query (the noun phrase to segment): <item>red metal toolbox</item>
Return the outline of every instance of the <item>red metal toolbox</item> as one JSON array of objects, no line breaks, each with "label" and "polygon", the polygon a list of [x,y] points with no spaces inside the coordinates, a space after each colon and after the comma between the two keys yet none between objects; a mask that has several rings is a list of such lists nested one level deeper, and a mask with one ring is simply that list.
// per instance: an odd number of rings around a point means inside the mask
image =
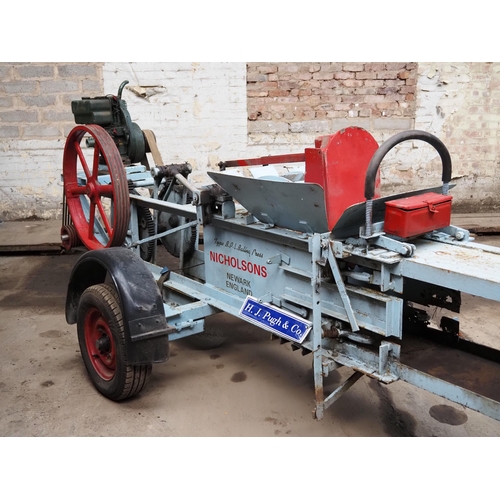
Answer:
[{"label": "red metal toolbox", "polygon": [[451,204],[452,196],[434,193],[425,193],[425,194],[389,201],[385,203],[385,207],[384,232],[403,238],[411,237],[424,234],[433,230],[442,228],[450,225],[451,215]]}]

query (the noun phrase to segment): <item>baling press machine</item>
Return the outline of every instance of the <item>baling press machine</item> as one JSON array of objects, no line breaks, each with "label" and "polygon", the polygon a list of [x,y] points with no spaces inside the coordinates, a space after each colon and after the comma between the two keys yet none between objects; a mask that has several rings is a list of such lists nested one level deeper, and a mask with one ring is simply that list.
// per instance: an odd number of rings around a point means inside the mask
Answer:
[{"label": "baling press machine", "polygon": [[[442,141],[427,132],[412,130],[397,134],[379,146],[370,133],[356,126],[319,138],[304,153],[220,162],[218,171],[209,172],[212,184],[197,187],[189,181],[190,164],[164,164],[151,131],[142,131],[131,122],[120,90],[117,96],[86,98],[72,103],[76,124],[66,140],[63,163],[64,215],[61,237],[65,250],[81,245],[87,248],[74,267],[67,287],[66,320],[76,325],[84,364],[97,391],[115,401],[136,395],[146,386],[153,364],[169,360],[169,343],[191,335],[210,343],[215,339],[204,332],[205,318],[223,311],[261,328],[312,358],[315,393],[315,416],[320,420],[326,409],[363,375],[387,384],[400,379],[500,421],[500,350],[468,340],[461,332],[458,319],[462,293],[500,302],[500,248],[477,244],[467,230],[451,225],[451,156]],[[381,197],[379,167],[386,154],[403,141],[422,141],[435,148],[442,162],[442,175],[435,188]],[[233,174],[233,167],[304,163],[303,175],[253,177]],[[352,374],[331,393],[325,394],[324,379],[341,367],[352,368]],[[158,261],[157,251],[160,244],[179,262],[176,272]],[[444,373],[438,361],[447,355],[456,357],[455,369]],[[432,324],[428,309],[433,306],[445,312],[439,325]]]}]

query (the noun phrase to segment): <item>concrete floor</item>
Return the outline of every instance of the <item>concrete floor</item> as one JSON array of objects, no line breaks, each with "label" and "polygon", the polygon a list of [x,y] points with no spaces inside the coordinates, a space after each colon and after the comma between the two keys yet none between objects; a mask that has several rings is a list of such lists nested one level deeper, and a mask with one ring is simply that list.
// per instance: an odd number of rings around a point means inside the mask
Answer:
[{"label": "concrete floor", "polygon": [[[67,255],[47,254],[42,256],[39,252],[31,255],[0,254],[0,436],[296,436],[500,436],[499,422],[402,382],[384,386],[364,376],[327,411],[320,422],[312,418],[314,403],[311,357],[292,351],[289,345],[270,340],[267,333],[246,323],[222,314],[207,320],[207,329],[227,331],[230,339],[222,346],[212,350],[195,350],[184,340],[171,343],[171,357],[168,362],[154,366],[151,381],[137,398],[118,403],[107,400],[94,389],[88,378],[80,355],[75,326],[66,324],[64,314],[66,285],[73,265],[80,254]],[[477,333],[478,317],[481,324],[480,336],[500,342],[498,309],[470,297],[468,329]],[[334,387],[348,372],[330,375],[329,386]],[[500,238],[488,241],[498,245]]]}]

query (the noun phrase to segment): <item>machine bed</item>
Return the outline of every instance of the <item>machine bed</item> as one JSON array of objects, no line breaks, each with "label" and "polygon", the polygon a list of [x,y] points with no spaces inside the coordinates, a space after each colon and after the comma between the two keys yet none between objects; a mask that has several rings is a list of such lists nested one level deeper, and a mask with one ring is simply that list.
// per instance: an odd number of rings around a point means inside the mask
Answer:
[{"label": "machine bed", "polygon": [[[64,250],[83,244],[88,249],[74,267],[67,290],[66,320],[77,327],[81,353],[92,383],[100,393],[114,401],[137,395],[148,381],[153,363],[168,361],[170,342],[195,336],[213,347],[213,336],[204,331],[206,317],[223,311],[258,326],[312,358],[316,418],[322,418],[325,410],[364,374],[385,384],[402,380],[500,420],[500,352],[492,346],[475,343],[462,336],[458,320],[463,292],[500,303],[500,249],[474,243],[467,231],[451,225],[451,156],[441,140],[427,132],[411,130],[394,135],[380,146],[368,132],[355,126],[319,138],[304,153],[221,162],[220,169],[294,162],[305,162],[304,182],[231,175],[227,172],[210,172],[214,185],[198,187],[187,181],[192,168],[187,164],[164,165],[152,134],[133,125],[120,96],[124,81],[116,98],[101,97],[79,101],[73,106],[77,125],[69,134],[63,157],[64,202],[61,235]],[[379,166],[388,151],[405,140],[423,140],[435,148],[442,161],[442,186],[380,198]],[[324,379],[342,366],[353,369],[354,373],[337,388],[327,395]],[[173,269],[157,261],[157,242],[179,261]],[[440,325],[431,327],[430,307],[444,310]],[[145,153],[151,151],[155,165],[150,165]],[[405,231],[397,225],[401,215]],[[84,136],[89,149],[83,148]]]}]

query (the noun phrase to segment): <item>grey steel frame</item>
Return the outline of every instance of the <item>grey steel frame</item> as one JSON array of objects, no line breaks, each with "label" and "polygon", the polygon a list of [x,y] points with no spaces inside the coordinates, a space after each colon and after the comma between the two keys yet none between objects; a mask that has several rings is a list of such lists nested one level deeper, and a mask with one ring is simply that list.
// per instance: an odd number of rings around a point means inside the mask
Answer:
[{"label": "grey steel frame", "polygon": [[[265,257],[271,268],[276,268],[279,279],[274,280],[271,289],[257,296],[262,302],[269,302],[290,311],[310,311],[312,331],[301,345],[292,346],[312,353],[316,405],[315,416],[321,420],[325,410],[364,374],[385,383],[402,380],[500,421],[500,403],[405,365],[400,360],[401,347],[395,340],[402,338],[402,299],[385,292],[403,292],[403,278],[409,277],[494,300],[500,301],[500,272],[495,279],[491,269],[500,269],[500,250],[475,244],[469,241],[467,231],[451,227],[415,242],[408,258],[408,245],[375,232],[371,238],[377,244],[367,245],[366,239],[333,240],[330,233],[301,233],[257,221],[247,215],[236,215],[233,202],[229,202],[222,215],[213,215],[209,225],[204,227],[205,247],[203,252],[196,247],[194,258],[199,263],[193,275],[174,272],[162,283],[166,321],[176,330],[168,336],[172,340],[204,332],[204,318],[222,311],[237,317],[245,298],[224,290],[220,284],[205,280],[206,256],[212,247],[208,239],[216,234],[252,240],[258,245],[271,245],[275,251]],[[139,183],[153,190],[153,197],[131,195],[133,220],[136,206],[172,213],[191,221],[172,230],[141,240],[132,222],[128,246],[137,253],[140,244],[205,222],[206,214],[201,203],[194,205],[180,205],[156,199],[155,185],[147,172]],[[331,394],[324,394],[324,378],[341,366],[353,368],[353,374]],[[377,352],[349,340],[361,327],[383,337]],[[351,276],[354,284],[345,283],[339,264],[343,259],[372,269],[372,273]],[[339,321],[350,327],[335,338],[324,337],[324,321]],[[455,254],[449,266],[439,257],[444,245]],[[161,278],[162,268],[150,262],[148,267],[157,281]],[[380,292],[359,285],[359,279],[379,287]],[[482,262],[473,270],[469,264],[471,255]],[[333,278],[324,279],[325,268],[330,268]]]}]

